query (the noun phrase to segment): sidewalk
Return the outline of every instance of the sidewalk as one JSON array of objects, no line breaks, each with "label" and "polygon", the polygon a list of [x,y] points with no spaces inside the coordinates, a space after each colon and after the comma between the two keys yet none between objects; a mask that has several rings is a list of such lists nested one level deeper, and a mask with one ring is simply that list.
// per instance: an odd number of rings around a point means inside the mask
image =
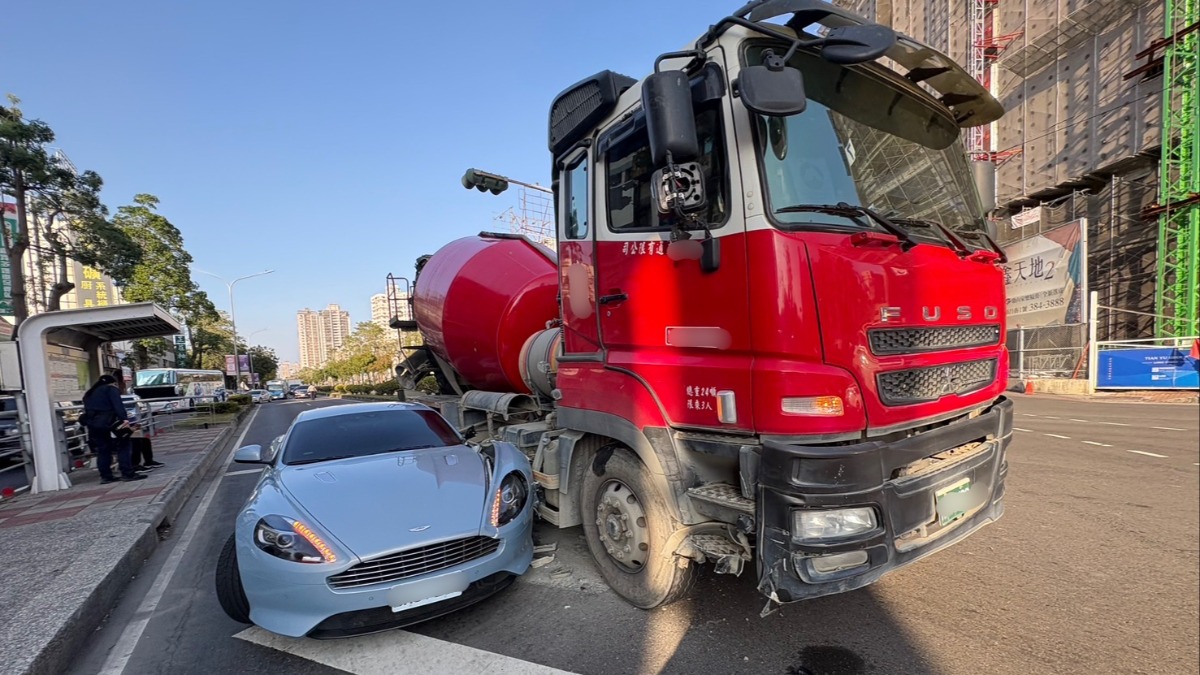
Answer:
[{"label": "sidewalk", "polygon": [[72,489],[35,495],[24,494],[0,503],[0,543],[5,561],[4,583],[0,584],[0,660],[0,671],[19,674],[65,673],[76,651],[102,620],[158,542],[158,528],[171,523],[206,473],[228,447],[237,427],[174,431],[154,438],[154,457],[167,465],[149,473],[147,480],[101,485],[94,469],[72,472]]}]

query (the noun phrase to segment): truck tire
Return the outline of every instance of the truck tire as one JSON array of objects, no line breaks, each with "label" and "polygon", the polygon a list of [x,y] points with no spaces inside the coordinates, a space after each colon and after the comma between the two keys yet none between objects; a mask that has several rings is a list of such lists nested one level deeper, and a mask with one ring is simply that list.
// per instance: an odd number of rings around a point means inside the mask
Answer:
[{"label": "truck tire", "polygon": [[653,482],[643,464],[627,449],[621,446],[607,446],[600,449],[590,467],[585,471],[580,498],[581,513],[586,541],[594,559],[608,585],[629,603],[645,610],[676,601],[689,589],[695,577],[696,569],[691,563],[681,567],[673,551],[665,550],[666,542],[679,526],[668,507],[667,498]]},{"label": "truck tire", "polygon": [[240,574],[237,563],[235,536],[231,534],[224,546],[218,558],[215,576],[216,593],[219,603],[226,614],[235,621],[245,624],[252,624],[249,614],[250,610],[248,601],[241,583]]}]

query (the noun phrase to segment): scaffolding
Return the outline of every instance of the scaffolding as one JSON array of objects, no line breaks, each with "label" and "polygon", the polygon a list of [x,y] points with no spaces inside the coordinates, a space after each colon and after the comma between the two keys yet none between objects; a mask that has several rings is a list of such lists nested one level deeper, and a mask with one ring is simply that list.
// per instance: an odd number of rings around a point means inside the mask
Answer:
[{"label": "scaffolding", "polygon": [[520,187],[517,205],[509,208],[495,217],[495,221],[507,227],[510,232],[527,236],[532,240],[557,251],[557,245],[553,205],[553,195],[543,189],[532,189]]},{"label": "scaffolding", "polygon": [[1165,17],[1163,68],[1162,143],[1160,167],[1159,204],[1147,213],[1159,217],[1156,313],[1158,317],[1158,337],[1180,337],[1196,335],[1200,331],[1198,305],[1200,301],[1200,129],[1200,41],[1197,29],[1200,0],[1166,0]]}]

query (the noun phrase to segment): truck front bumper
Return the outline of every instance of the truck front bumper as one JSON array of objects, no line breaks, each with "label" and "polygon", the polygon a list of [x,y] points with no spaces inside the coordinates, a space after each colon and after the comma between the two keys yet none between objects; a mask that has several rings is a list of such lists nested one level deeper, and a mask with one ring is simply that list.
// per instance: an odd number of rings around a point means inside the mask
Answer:
[{"label": "truck front bumper", "polygon": [[[807,446],[765,441],[760,449],[757,564],[760,591],[782,604],[846,591],[871,584],[883,575],[959,541],[1003,514],[1004,481],[1007,473],[1006,450],[1011,438],[1012,401],[1002,398],[983,413],[892,442],[873,441],[841,446]],[[796,534],[795,511],[864,508],[872,510],[875,524],[868,531],[825,539],[802,539]]]}]

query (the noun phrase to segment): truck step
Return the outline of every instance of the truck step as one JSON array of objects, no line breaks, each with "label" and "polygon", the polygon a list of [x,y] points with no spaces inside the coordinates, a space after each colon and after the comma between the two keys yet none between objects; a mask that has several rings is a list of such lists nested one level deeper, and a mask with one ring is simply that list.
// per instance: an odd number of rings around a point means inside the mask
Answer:
[{"label": "truck step", "polygon": [[743,496],[739,487],[730,484],[720,483],[714,483],[688,489],[688,494],[692,499],[751,515],[755,513],[755,502]]}]

